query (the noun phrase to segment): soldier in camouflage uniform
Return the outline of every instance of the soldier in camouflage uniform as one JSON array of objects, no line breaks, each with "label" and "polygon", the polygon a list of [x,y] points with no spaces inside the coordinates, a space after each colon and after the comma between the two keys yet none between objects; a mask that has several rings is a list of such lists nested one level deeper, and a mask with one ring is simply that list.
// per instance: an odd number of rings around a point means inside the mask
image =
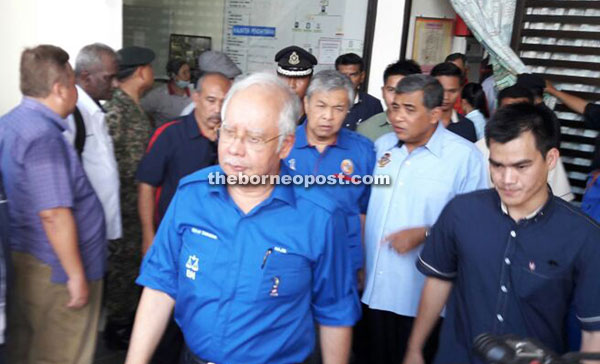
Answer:
[{"label": "soldier in camouflage uniform", "polygon": [[137,192],[135,173],[147,145],[152,129],[149,119],[141,108],[139,103],[142,94],[152,86],[154,76],[151,63],[155,56],[152,50],[139,47],[127,47],[117,52],[120,58],[118,75],[119,88],[115,90],[112,99],[105,104],[107,125],[114,144],[114,149],[120,175],[120,194],[123,229],[123,238],[109,242],[109,254],[106,281],[105,304],[107,312],[107,322],[104,335],[107,345],[114,349],[126,349],[141,289],[135,283],[141,259],[141,243],[142,237],[137,208]]}]

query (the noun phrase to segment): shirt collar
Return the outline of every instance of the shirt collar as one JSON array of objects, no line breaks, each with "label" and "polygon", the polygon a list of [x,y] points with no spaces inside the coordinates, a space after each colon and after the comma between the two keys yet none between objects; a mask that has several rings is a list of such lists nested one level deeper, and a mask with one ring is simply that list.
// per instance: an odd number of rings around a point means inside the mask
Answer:
[{"label": "shirt collar", "polygon": [[438,122],[436,129],[428,141],[424,146],[427,149],[438,158],[442,158],[443,140],[443,134],[446,130],[442,123]]},{"label": "shirt collar", "polygon": [[[533,219],[539,215],[542,216],[547,213],[551,207],[553,198],[553,193],[551,187],[547,185],[549,195],[547,201],[535,210],[530,214],[524,217],[522,220],[529,220]],[[500,205],[501,210],[505,215],[509,216],[508,208],[500,198],[498,194],[496,193],[498,197]]]},{"label": "shirt collar", "polygon": [[[296,206],[296,196],[293,185],[277,184],[272,191],[270,196],[258,205],[257,208],[271,204],[273,200],[278,200],[288,204],[294,207]],[[226,185],[216,184],[209,184],[208,193],[213,193],[217,194],[222,198],[229,200],[230,198]],[[286,175],[292,175],[288,167],[282,162],[280,162],[280,177]],[[225,174],[221,167],[218,165],[214,171],[216,173]],[[232,199],[230,203],[234,203]]]},{"label": "shirt collar", "polygon": [[52,122],[56,126],[60,129],[61,132],[68,129],[67,123],[64,118],[59,115],[48,107],[35,99],[30,97],[24,96],[21,102],[21,105],[26,108],[40,113]]},{"label": "shirt collar", "polygon": [[391,125],[391,123],[388,118],[387,114],[387,110],[385,113],[385,118],[384,122],[379,125],[381,127],[383,127],[387,125]]},{"label": "shirt collar", "polygon": [[193,139],[198,137],[202,137],[206,138],[198,126],[197,119],[196,121],[195,115],[193,110],[191,113],[183,117],[183,122],[185,126],[186,134],[190,139]]},{"label": "shirt collar", "polygon": [[[296,128],[296,138],[295,145],[297,148],[301,148],[312,147],[309,143],[307,139],[306,129],[308,122],[306,122]],[[333,144],[329,145],[329,147],[339,147],[343,149],[350,149],[352,148],[351,144],[348,140],[348,135],[349,131],[342,126],[338,132],[336,140]]]},{"label": "shirt collar", "polygon": [[454,123],[458,123],[460,120],[459,116],[456,110],[453,109],[452,111],[451,118],[451,122]]},{"label": "shirt collar", "polygon": [[78,99],[77,104],[86,110],[90,111],[90,114],[94,114],[98,112],[103,112],[99,105],[89,96],[85,90],[78,85],[76,85],[77,90],[78,94]]},{"label": "shirt collar", "polygon": [[363,100],[362,93],[360,92],[356,92],[354,100],[354,105],[361,103]]}]

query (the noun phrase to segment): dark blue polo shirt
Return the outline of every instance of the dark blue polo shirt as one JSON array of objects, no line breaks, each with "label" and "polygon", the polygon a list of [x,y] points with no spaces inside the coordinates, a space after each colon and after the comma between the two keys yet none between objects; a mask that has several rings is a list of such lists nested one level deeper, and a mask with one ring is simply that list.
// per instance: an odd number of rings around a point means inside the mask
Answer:
[{"label": "dark blue polo shirt", "polygon": [[161,220],[177,188],[180,179],[198,170],[215,164],[217,159],[216,144],[203,136],[198,126],[193,112],[180,119],[164,125],[156,130],[151,140],[146,152],[139,165],[136,175],[136,180],[161,188],[159,192],[157,213],[158,221]]},{"label": "dark blue polo shirt", "polygon": [[447,306],[435,364],[476,362],[471,351],[474,338],[481,333],[510,334],[537,339],[554,351],[561,353],[566,349],[565,319],[571,302],[575,304],[577,316],[583,330],[594,331],[600,330],[600,227],[568,203],[550,194],[551,198],[536,215],[516,222],[504,212],[497,191],[489,189],[458,196],[448,203],[434,226],[417,263],[418,269],[426,275],[446,280],[452,280],[454,284]]},{"label": "dark blue polo shirt", "polygon": [[383,109],[380,100],[368,94],[363,92],[359,92],[358,97],[358,102],[353,105],[349,111],[343,123],[343,126],[353,131],[355,131],[357,127],[361,122],[366,120],[372,116],[379,113],[383,112]]},{"label": "dark blue polo shirt", "polygon": [[[342,128],[338,132],[336,143],[326,147],[323,152],[319,152],[316,148],[308,143],[306,132],[306,125],[297,126],[295,144],[285,161],[289,168],[298,174],[315,176],[320,175],[328,176],[337,175],[347,179],[356,176],[372,175],[375,164],[375,153],[374,144],[367,138],[355,132]],[[344,212],[346,217],[349,231],[348,240],[354,268],[357,270],[363,267],[363,245],[361,241],[361,231],[360,214],[366,214],[370,193],[370,186],[363,184],[358,185],[327,185],[311,187],[322,189],[325,195],[333,199]]]},{"label": "dark blue polo shirt", "polygon": [[458,118],[458,122],[451,122],[447,127],[448,130],[472,142],[476,142],[477,140],[476,130],[472,121],[461,114],[457,113]]},{"label": "dark blue polo shirt", "polygon": [[[247,213],[243,213],[231,198],[225,185],[209,183],[211,173],[225,174],[218,165],[197,172],[183,179],[159,228],[153,243],[143,262],[137,283],[169,294],[175,301],[174,316],[183,333],[187,344],[193,353],[204,360],[218,363],[271,364],[302,363],[313,350],[315,339],[315,321],[325,326],[354,326],[360,315],[360,304],[353,284],[348,251],[344,245],[344,221],[334,203],[323,197],[320,190],[290,185],[276,185],[269,197]],[[281,175],[289,175],[289,170],[282,164]]]}]

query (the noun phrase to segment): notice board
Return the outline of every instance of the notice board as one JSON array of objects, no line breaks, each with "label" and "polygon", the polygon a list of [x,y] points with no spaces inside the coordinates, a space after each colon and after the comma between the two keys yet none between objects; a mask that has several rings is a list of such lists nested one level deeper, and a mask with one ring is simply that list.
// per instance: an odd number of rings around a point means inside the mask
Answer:
[{"label": "notice board", "polygon": [[319,63],[315,70],[332,68],[337,55],[352,52],[362,56],[366,30],[368,0],[225,0],[222,50],[227,53],[244,73],[275,69],[274,57],[278,50],[290,45],[297,45],[307,50],[317,58]]}]

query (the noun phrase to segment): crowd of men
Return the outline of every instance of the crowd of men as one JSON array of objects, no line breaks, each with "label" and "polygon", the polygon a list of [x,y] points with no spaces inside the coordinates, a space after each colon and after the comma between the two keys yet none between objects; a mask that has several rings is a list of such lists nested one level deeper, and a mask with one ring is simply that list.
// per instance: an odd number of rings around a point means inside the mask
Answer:
[{"label": "crowd of men", "polygon": [[[117,52],[98,42],[82,48],[71,69],[68,53],[56,46],[42,45],[23,51],[20,66],[21,104],[0,118],[0,333],[0,364],[91,364],[96,345],[101,309],[107,312],[103,338],[110,349],[127,350],[126,363],[239,364],[346,363],[479,363],[471,348],[475,337],[483,333],[535,338],[557,353],[565,352],[569,310],[575,311],[583,351],[600,351],[600,283],[595,268],[600,266],[600,226],[567,201],[574,199],[559,154],[560,124],[541,99],[544,89],[597,124],[600,107],[557,90],[535,75],[520,75],[516,85],[500,91],[497,104],[486,99],[490,87],[466,81],[466,57],[454,53],[425,76],[416,62],[404,59],[390,64],[383,73],[382,103],[364,91],[365,63],[356,53],[340,55],[333,70],[314,71],[318,59],[298,46],[287,47],[275,55],[276,71],[245,75],[221,52],[206,53],[203,71],[192,90],[189,65],[177,59],[168,63],[169,83],[154,89],[153,50],[128,46]],[[311,186],[269,182],[259,184],[211,183],[214,175],[233,176],[303,177],[331,176],[336,183]],[[389,176],[390,184],[353,183],[365,176]]]}]

